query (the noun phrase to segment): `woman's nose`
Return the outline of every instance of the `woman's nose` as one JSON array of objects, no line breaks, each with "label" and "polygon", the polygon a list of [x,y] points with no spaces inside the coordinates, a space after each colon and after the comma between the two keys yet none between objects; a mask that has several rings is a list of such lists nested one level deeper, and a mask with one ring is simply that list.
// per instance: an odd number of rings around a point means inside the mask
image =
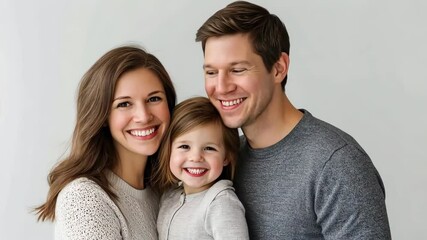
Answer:
[{"label": "woman's nose", "polygon": [[140,106],[135,109],[134,118],[134,120],[135,122],[148,123],[153,120],[154,117],[150,110],[150,109],[145,106]]}]

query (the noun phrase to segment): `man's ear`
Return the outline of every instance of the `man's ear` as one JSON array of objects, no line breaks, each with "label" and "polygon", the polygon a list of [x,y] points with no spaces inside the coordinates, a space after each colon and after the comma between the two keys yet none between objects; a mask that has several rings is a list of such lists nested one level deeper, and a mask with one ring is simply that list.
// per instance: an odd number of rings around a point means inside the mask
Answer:
[{"label": "man's ear", "polygon": [[275,81],[281,83],[287,74],[289,68],[290,60],[288,54],[282,52],[281,55],[274,65],[273,68],[273,70],[275,74]]}]

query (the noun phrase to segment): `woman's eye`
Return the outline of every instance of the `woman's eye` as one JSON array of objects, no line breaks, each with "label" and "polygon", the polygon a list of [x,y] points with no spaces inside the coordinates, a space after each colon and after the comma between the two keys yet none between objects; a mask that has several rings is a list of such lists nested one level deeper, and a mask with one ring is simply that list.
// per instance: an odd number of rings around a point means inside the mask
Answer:
[{"label": "woman's eye", "polygon": [[162,98],[158,96],[152,96],[154,97],[150,97],[147,101],[148,102],[157,102],[162,100]]},{"label": "woman's eye", "polygon": [[122,102],[117,104],[117,108],[122,108],[130,106],[130,103],[128,102]]}]

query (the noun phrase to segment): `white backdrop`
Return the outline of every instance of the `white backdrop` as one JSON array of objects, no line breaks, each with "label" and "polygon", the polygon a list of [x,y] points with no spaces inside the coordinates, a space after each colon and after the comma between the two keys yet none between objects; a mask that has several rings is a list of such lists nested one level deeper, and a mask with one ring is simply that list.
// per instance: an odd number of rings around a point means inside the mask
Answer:
[{"label": "white backdrop", "polygon": [[[28,212],[31,208],[43,202],[48,190],[46,177],[50,169],[67,149],[74,125],[76,87],[84,72],[104,53],[114,47],[128,43],[140,44],[160,59],[168,70],[176,86],[179,101],[194,95],[204,95],[202,67],[202,54],[200,43],[194,42],[196,30],[213,13],[230,1],[203,1],[193,0],[169,1],[149,0],[143,1],[67,0],[0,0],[0,156],[2,171],[0,175],[0,239],[53,239],[53,223],[36,223],[36,217]],[[427,239],[426,225],[427,207],[427,152],[427,82],[427,2],[422,0],[361,0],[355,1],[341,0],[261,1],[252,1],[260,3],[285,22],[291,37],[291,63],[287,89],[288,94],[297,107],[308,109],[316,116],[335,125],[351,134],[369,153],[386,186],[386,200],[393,239]]]}]

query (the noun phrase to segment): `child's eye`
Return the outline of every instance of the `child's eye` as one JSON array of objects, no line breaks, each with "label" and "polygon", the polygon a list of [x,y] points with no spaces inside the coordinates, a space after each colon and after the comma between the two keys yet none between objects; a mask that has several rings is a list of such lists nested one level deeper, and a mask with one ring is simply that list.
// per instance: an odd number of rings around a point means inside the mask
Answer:
[{"label": "child's eye", "polygon": [[182,144],[184,145],[179,145],[178,148],[181,149],[189,149],[190,148],[189,145],[188,145]]},{"label": "child's eye", "polygon": [[216,148],[209,146],[208,146],[204,148],[204,150],[211,151],[216,151]]},{"label": "child's eye", "polygon": [[130,105],[130,103],[128,102],[121,102],[117,104],[117,108],[122,108],[131,106]]},{"label": "child's eye", "polygon": [[162,98],[158,96],[152,96],[154,97],[150,97],[147,101],[148,102],[157,102],[162,100]]}]

